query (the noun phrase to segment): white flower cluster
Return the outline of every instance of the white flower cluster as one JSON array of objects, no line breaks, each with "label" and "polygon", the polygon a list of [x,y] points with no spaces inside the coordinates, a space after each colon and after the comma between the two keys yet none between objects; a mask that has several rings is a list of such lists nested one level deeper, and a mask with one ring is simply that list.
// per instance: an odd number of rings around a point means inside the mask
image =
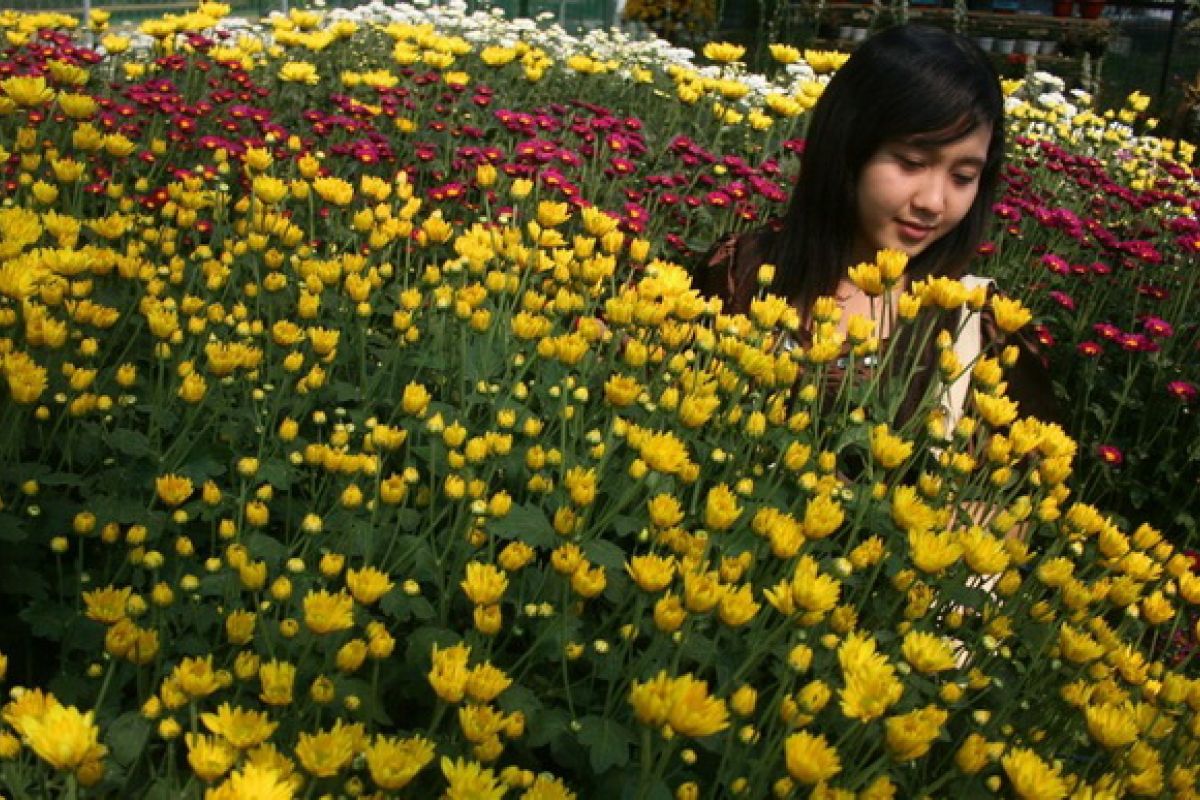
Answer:
[{"label": "white flower cluster", "polygon": [[[741,97],[722,101],[725,105],[744,111],[763,108],[769,95],[800,95],[805,84],[828,82],[829,76],[819,75],[802,59],[779,70],[774,77],[748,71],[743,63],[699,66],[695,51],[674,45],[650,32],[635,33],[619,27],[597,28],[577,33],[568,32],[552,13],[543,13],[534,18],[508,18],[501,8],[471,11],[464,0],[395,2],[371,1],[355,7],[323,10],[326,25],[347,21],[363,27],[402,24],[431,27],[443,35],[460,37],[479,48],[492,45],[510,47],[520,42],[536,46],[561,65],[577,54],[617,64],[616,75],[631,80],[639,73],[668,74],[680,69],[711,81],[737,81],[747,89]],[[281,11],[273,11],[260,21],[234,16],[222,19],[214,29],[234,40],[244,36],[255,36],[268,46],[274,43],[273,23],[289,16]],[[155,38],[137,30],[131,33],[131,46],[146,55],[153,50]],[[1062,81],[1047,73],[1034,74],[1052,90],[1061,91]],[[324,9],[324,0],[314,0],[315,10]]]},{"label": "white flower cluster", "polygon": [[737,80],[748,86],[749,92],[735,104],[746,108],[760,107],[768,95],[774,93],[791,94],[797,91],[801,83],[817,79],[813,69],[802,61],[789,65],[783,72],[784,82],[776,82],[761,74],[749,72],[738,66],[697,66],[695,51],[675,45],[650,33],[636,36],[618,27],[593,29],[579,34],[568,32],[551,13],[543,13],[534,18],[507,18],[502,9],[469,12],[465,2],[454,0],[441,4],[432,4],[427,0],[394,4],[373,0],[357,7],[333,9],[329,14],[330,21],[347,20],[360,24],[391,24],[430,25],[447,35],[457,35],[477,46],[511,46],[520,41],[536,44],[561,64],[574,55],[582,54],[601,61],[617,61],[619,76],[629,79],[638,68],[662,72],[674,67],[689,70],[708,78]]}]

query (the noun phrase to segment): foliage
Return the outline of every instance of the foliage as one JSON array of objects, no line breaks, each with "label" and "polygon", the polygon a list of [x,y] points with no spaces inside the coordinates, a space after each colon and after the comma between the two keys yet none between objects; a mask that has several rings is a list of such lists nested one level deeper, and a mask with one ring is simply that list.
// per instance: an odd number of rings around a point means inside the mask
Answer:
[{"label": "foliage", "polygon": [[[14,798],[74,794],[257,799],[321,794],[486,797],[809,795],[1009,794],[1022,797],[1194,793],[1200,686],[1175,648],[1200,593],[1190,559],[1150,525],[1123,526],[1070,484],[1076,444],[1060,426],[1017,417],[1003,393],[1004,349],[958,364],[947,332],[986,303],[1009,334],[1030,319],[1023,305],[942,280],[898,287],[905,259],[889,252],[854,272],[865,291],[885,293],[884,323],[943,351],[920,414],[897,417],[915,360],[878,342],[875,319],[839,320],[835,303],[821,302],[810,347],[795,347],[796,310],[766,295],[742,318],[697,295],[679,261],[720,232],[766,219],[783,205],[794,127],[820,91],[819,69],[780,47],[777,82],[744,73],[734,47],[713,43],[703,69],[662,43],[578,42],[490,16],[404,9],[279,16],[262,38],[231,39],[216,25],[225,8],[206,3],[195,14],[145,23],[148,53],[109,35],[102,53],[77,45],[58,18],[9,15],[0,116],[8,203],[0,211],[0,342],[6,391],[0,409],[0,529],[19,553],[21,618],[62,653],[48,686],[14,686],[0,718],[0,784]],[[959,375],[973,382],[971,414],[946,431],[940,390]],[[870,357],[885,363],[865,379],[853,366]]]},{"label": "foliage", "polygon": [[716,28],[718,11],[716,0],[668,0],[662,3],[651,0],[628,0],[623,9],[622,14],[624,21],[644,23],[658,35],[669,40],[686,42],[701,37],[701,41]]},{"label": "foliage", "polygon": [[[1191,313],[1199,286],[1194,264],[1200,241],[1194,172],[1173,162],[1175,141],[1132,135],[1149,98],[1132,94],[1126,107],[1105,117],[1090,109],[1087,96],[1064,99],[1051,77],[1035,77],[1020,91],[1032,101],[1020,111],[1031,115],[1033,133],[1017,139],[1015,157],[1007,169],[1005,194],[996,210],[1001,222],[984,267],[1004,285],[1024,288],[1020,295],[1038,311],[1037,335],[1052,363],[1067,428],[1081,445],[1080,484],[1087,498],[1130,520],[1151,522],[1180,544],[1194,541],[1200,512],[1200,433],[1196,412],[1200,329]],[[1048,114],[1064,120],[1056,125],[1045,124]],[[1178,143],[1185,155],[1191,146]]]}]

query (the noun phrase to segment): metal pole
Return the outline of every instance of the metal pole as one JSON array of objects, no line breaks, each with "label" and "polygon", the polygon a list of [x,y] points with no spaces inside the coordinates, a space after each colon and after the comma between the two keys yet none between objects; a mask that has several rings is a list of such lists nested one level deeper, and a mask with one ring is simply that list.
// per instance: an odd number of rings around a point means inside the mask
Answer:
[{"label": "metal pole", "polygon": [[1158,91],[1157,100],[1161,103],[1165,97],[1170,69],[1170,65],[1174,46],[1177,36],[1179,25],[1184,9],[1184,0],[1175,0],[1172,7],[1172,13],[1168,32],[1168,36],[1163,58],[1163,62]]}]

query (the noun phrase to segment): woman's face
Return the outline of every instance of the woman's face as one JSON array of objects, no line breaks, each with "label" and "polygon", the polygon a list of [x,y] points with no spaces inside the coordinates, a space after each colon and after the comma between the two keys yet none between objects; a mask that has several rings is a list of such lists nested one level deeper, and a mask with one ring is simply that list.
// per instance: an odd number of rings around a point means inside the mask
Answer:
[{"label": "woman's face", "polygon": [[854,243],[854,263],[873,260],[878,249],[891,248],[916,256],[953,229],[968,213],[978,193],[980,178],[988,153],[992,130],[980,125],[962,138],[947,144],[934,146],[897,141],[887,142],[867,161],[860,174],[857,187],[857,228]]}]

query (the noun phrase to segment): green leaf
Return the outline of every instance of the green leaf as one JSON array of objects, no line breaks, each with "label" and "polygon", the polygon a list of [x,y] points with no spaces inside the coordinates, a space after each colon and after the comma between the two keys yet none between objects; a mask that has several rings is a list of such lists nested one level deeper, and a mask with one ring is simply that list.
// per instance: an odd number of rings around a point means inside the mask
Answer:
[{"label": "green leaf", "polygon": [[412,539],[415,543],[411,550],[411,577],[419,581],[439,581],[442,572],[437,555],[426,541],[411,536],[407,539]]},{"label": "green leaf", "polygon": [[583,552],[590,561],[608,568],[619,570],[625,566],[626,554],[624,550],[610,541],[596,539],[583,543]]},{"label": "green leaf", "polygon": [[119,763],[126,766],[132,765],[144,750],[151,730],[150,722],[137,711],[130,711],[117,718],[107,729],[105,741],[113,758]]},{"label": "green leaf", "polygon": [[516,539],[534,547],[554,547],[557,538],[551,523],[539,507],[514,504],[506,516],[489,524],[490,531],[503,539]]},{"label": "green leaf", "polygon": [[624,726],[610,719],[605,719],[598,716],[588,715],[580,720],[579,742],[589,749],[589,762],[594,772],[601,773],[611,768],[625,766],[629,761],[629,750],[635,739]]},{"label": "green leaf", "polygon": [[414,509],[408,508],[402,508],[397,511],[396,518],[396,522],[398,529],[406,531],[413,531],[421,520],[421,516],[419,512]]},{"label": "green leaf", "polygon": [[413,618],[424,621],[433,619],[436,614],[435,610],[431,603],[423,597],[413,597],[411,601],[409,610]]},{"label": "green leaf", "polygon": [[71,611],[57,604],[42,600],[29,605],[18,614],[25,622],[29,624],[32,632],[35,636],[55,641],[61,641],[68,622],[73,616]]},{"label": "green leaf", "polygon": [[330,387],[333,394],[333,400],[339,405],[344,404],[361,402],[362,389],[357,385],[341,381],[335,381]]},{"label": "green leaf", "polygon": [[0,542],[13,543],[21,542],[27,539],[28,535],[24,529],[23,524],[19,518],[13,515],[5,513],[0,513]]},{"label": "green leaf", "polygon": [[260,465],[257,477],[262,480],[281,490],[286,490],[291,488],[294,471],[283,461],[279,459],[269,459]]},{"label": "green leaf", "polygon": [[145,434],[134,430],[122,428],[109,432],[104,441],[112,451],[126,455],[136,457],[153,455],[149,439]]},{"label": "green leaf", "polygon": [[47,581],[40,571],[27,568],[18,563],[7,561],[0,564],[0,584],[3,588],[3,595],[18,595],[36,599],[44,599],[48,594],[49,587]]},{"label": "green leaf", "polygon": [[245,538],[245,544],[254,558],[260,558],[274,562],[278,562],[286,558],[289,552],[285,546],[274,538],[261,533],[254,533]]},{"label": "green leaf", "polygon": [[148,407],[147,410],[150,416],[157,424],[160,429],[164,431],[172,431],[178,423],[179,419],[179,415],[173,411],[170,404],[162,403],[157,403]]},{"label": "green leaf", "polygon": [[684,657],[691,659],[700,664],[710,664],[716,658],[718,651],[712,639],[696,632],[693,632],[685,637],[681,647]]},{"label": "green leaf", "polygon": [[7,465],[0,471],[0,476],[7,480],[11,480],[15,482],[22,482],[28,480],[40,480],[50,473],[50,468],[43,464],[31,462],[19,462]]},{"label": "green leaf", "polygon": [[462,637],[456,632],[442,628],[430,627],[424,627],[416,630],[408,636],[408,642],[405,659],[407,664],[416,665],[423,670],[430,661],[433,645],[437,644],[440,649],[446,649],[458,643]]},{"label": "green leaf", "polygon": [[423,621],[432,619],[436,612],[432,605],[423,597],[410,597],[402,592],[394,589],[383,597],[379,602],[380,611],[402,622],[412,619]]},{"label": "green leaf", "polygon": [[235,572],[223,570],[219,574],[205,574],[201,579],[199,593],[205,597],[211,597],[222,598],[239,591],[241,587]]},{"label": "green leaf", "polygon": [[662,778],[652,778],[652,784],[647,787],[642,787],[639,773],[635,770],[627,770],[624,774],[624,784],[621,791],[620,800],[661,800],[673,800],[674,796]]},{"label": "green leaf", "polygon": [[96,498],[91,504],[91,509],[96,515],[98,519],[126,524],[145,523],[149,520],[150,512],[146,509],[144,500],[139,502],[137,497],[133,495],[109,496]]},{"label": "green leaf", "polygon": [[82,486],[85,482],[83,477],[77,474],[56,472],[45,475],[38,480],[43,486]]},{"label": "green leaf", "polygon": [[503,370],[506,360],[502,351],[507,345],[500,336],[493,339],[476,339],[477,342],[492,342],[492,347],[482,346],[467,348],[464,368],[466,377],[472,384],[482,380],[490,380],[499,370]]},{"label": "green leaf", "polygon": [[569,716],[565,710],[556,708],[541,709],[536,715],[527,715],[527,729],[524,741],[531,747],[541,747],[561,739],[565,736],[568,728]]},{"label": "green leaf", "polygon": [[645,521],[637,518],[623,515],[619,515],[611,522],[611,530],[619,537],[626,537],[635,535],[641,531],[645,526]]},{"label": "green leaf", "polygon": [[143,800],[174,800],[178,795],[178,788],[166,779],[159,779],[152,784],[147,790]]},{"label": "green leaf", "polygon": [[180,470],[180,472],[198,483],[212,477],[223,475],[226,471],[224,465],[209,452],[199,454],[188,460]]},{"label": "green leaf", "polygon": [[502,693],[498,699],[498,704],[505,713],[520,711],[525,714],[528,721],[532,719],[542,710],[542,704],[535,692],[523,686],[513,685]]}]

